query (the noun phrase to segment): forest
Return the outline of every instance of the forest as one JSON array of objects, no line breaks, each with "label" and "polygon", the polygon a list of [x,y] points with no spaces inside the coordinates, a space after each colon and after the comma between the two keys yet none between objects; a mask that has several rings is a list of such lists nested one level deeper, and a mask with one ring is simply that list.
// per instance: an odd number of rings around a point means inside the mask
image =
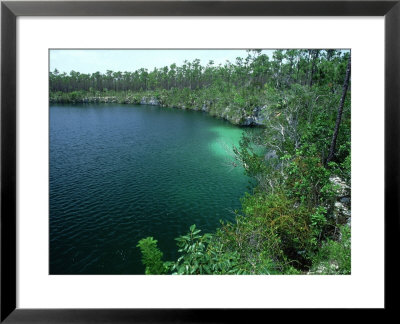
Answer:
[{"label": "forest", "polygon": [[329,49],[288,50],[275,50],[271,57],[258,50],[247,50],[247,57],[217,65],[210,61],[203,67],[197,59],[179,66],[175,64],[152,70],[142,69],[131,72],[113,72],[86,74],[72,71],[68,74],[55,70],[49,73],[50,103],[88,103],[115,102],[129,104],[151,104],[160,106],[203,111],[239,126],[253,126],[249,132],[245,132],[238,146],[233,148],[234,156],[232,167],[242,165],[245,173],[254,180],[253,190],[242,197],[240,210],[235,210],[235,222],[223,222],[214,233],[204,233],[193,224],[185,235],[176,238],[179,257],[175,260],[165,260],[155,237],[146,237],[138,242],[146,274],[351,274],[351,56],[349,51]]}]

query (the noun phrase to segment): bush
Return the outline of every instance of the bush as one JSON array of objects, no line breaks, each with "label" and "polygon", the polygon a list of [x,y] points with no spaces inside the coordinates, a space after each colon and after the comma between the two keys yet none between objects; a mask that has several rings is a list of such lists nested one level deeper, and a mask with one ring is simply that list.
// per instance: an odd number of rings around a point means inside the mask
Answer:
[{"label": "bush", "polygon": [[286,189],[290,197],[301,203],[311,206],[328,205],[332,205],[335,199],[335,190],[334,186],[329,179],[333,172],[324,167],[321,161],[321,157],[316,154],[316,149],[314,145],[311,145],[297,151],[294,157],[288,167],[287,171],[288,177],[286,183]]},{"label": "bush", "polygon": [[163,253],[158,249],[157,244],[157,240],[154,240],[153,237],[146,237],[148,238],[141,239],[137,245],[140,249],[142,254],[142,262],[145,266],[145,274],[162,274],[166,273],[166,269],[162,260]]},{"label": "bush", "polygon": [[229,252],[225,250],[223,244],[215,239],[214,235],[208,234],[200,235],[201,230],[198,230],[195,225],[192,225],[188,234],[176,238],[179,249],[178,251],[181,255],[176,262],[168,262],[167,264],[174,275],[175,274],[187,274],[191,275],[196,274],[237,274],[241,273],[238,263],[239,255],[237,252]]},{"label": "bush", "polygon": [[323,243],[321,247],[315,255],[312,260],[312,267],[310,273],[313,274],[351,274],[351,232],[350,227],[344,225],[339,227],[340,233],[340,239],[341,240],[337,241],[330,239]]}]

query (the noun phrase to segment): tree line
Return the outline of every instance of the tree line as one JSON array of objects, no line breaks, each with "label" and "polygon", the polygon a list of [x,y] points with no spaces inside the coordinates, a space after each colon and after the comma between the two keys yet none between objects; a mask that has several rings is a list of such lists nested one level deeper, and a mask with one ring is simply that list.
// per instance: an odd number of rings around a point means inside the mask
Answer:
[{"label": "tree line", "polygon": [[330,84],[332,85],[342,82],[345,69],[340,63],[346,61],[346,53],[341,50],[330,49],[326,50],[314,49],[306,50],[275,50],[271,58],[260,50],[249,50],[246,58],[238,57],[235,62],[226,61],[226,63],[217,65],[211,60],[204,66],[200,64],[200,60],[196,59],[191,62],[186,60],[180,67],[174,63],[169,66],[155,68],[151,71],[144,68],[133,71],[116,72],[109,70],[105,73],[96,72],[87,74],[74,71],[61,73],[56,69],[49,73],[50,92],[95,91],[146,91],[180,89],[186,88],[192,90],[203,89],[211,86],[226,89],[245,87],[256,89],[262,89],[267,83],[279,88],[288,87],[292,84],[308,85],[310,88],[314,85]]}]

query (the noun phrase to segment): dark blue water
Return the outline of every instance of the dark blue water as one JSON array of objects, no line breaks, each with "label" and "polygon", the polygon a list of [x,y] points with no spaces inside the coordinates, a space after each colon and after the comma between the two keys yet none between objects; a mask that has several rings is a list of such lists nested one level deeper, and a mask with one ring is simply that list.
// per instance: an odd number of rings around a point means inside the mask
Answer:
[{"label": "dark blue water", "polygon": [[237,143],[242,133],[241,129],[200,112],[147,106],[106,104],[102,105],[51,105],[50,110],[50,274],[144,274],[144,268],[140,260],[140,252],[136,245],[141,238],[152,236],[157,239],[166,261],[177,257],[176,237],[187,232],[191,224],[195,224],[205,232],[214,232],[219,225],[219,220],[234,220],[233,210],[240,208],[240,200],[247,188],[249,183],[241,168],[230,168],[229,163],[232,158],[231,144]]}]

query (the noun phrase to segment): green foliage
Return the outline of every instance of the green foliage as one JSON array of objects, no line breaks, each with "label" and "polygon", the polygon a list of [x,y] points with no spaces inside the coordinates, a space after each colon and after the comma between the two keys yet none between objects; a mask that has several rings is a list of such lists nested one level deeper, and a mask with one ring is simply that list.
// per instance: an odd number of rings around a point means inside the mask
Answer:
[{"label": "green foliage", "polygon": [[315,145],[306,145],[300,150],[296,151],[296,154],[287,168],[287,174],[286,189],[288,193],[288,196],[303,204],[307,204],[309,206],[318,206],[322,204],[332,204],[335,197],[335,190],[334,186],[329,179],[331,175],[330,170],[326,169],[322,163],[321,158],[316,153]]},{"label": "green foliage", "polygon": [[312,237],[310,242],[313,248],[316,248],[318,244],[321,240],[321,235],[323,234],[325,227],[327,224],[327,219],[326,217],[327,211],[326,207],[320,206],[318,206],[313,214],[311,214],[310,219],[310,226],[312,233]]},{"label": "green foliage", "polygon": [[254,146],[252,146],[252,139],[247,135],[249,134],[244,133],[239,143],[239,148],[233,147],[233,150],[236,156],[236,158],[240,163],[244,165],[246,174],[252,177],[256,176],[261,173],[266,172],[268,167],[263,158],[257,151],[257,148]]},{"label": "green foliage", "polygon": [[166,273],[166,269],[164,266],[162,259],[163,253],[158,249],[157,244],[157,240],[154,240],[153,237],[149,237],[142,239],[138,242],[137,246],[140,250],[142,254],[142,262],[145,266],[145,274],[162,274]]},{"label": "green foliage", "polygon": [[312,267],[310,271],[313,274],[351,274],[351,232],[350,227],[343,225],[339,227],[340,233],[340,239],[338,240],[329,239],[325,242],[324,242],[319,250],[313,258],[312,263]]},{"label": "green foliage", "polygon": [[171,267],[173,274],[202,274],[205,272],[210,271],[208,268],[209,260],[209,256],[206,252],[207,246],[209,244],[211,237],[209,234],[200,235],[198,234],[202,231],[197,229],[195,225],[192,225],[188,234],[181,236],[176,239],[179,250],[178,250],[181,254],[176,263],[173,263]]},{"label": "green foliage", "polygon": [[176,239],[180,254],[181,254],[177,261],[169,264],[171,270],[173,274],[184,274],[188,275],[199,274],[236,274],[241,273],[240,268],[237,267],[239,256],[237,252],[228,253],[224,251],[222,243],[214,240],[214,235],[208,234],[200,235],[201,230],[198,230],[195,225],[192,225],[188,234],[181,236]]},{"label": "green foliage", "polygon": [[[253,195],[247,195],[242,203],[247,222],[246,226],[243,225],[244,233],[251,229],[247,235],[250,239],[248,244],[256,243],[262,251],[267,251],[268,255],[283,269],[292,262],[300,262],[301,257],[296,252],[307,250],[312,233],[310,227],[310,210],[302,205],[296,205],[295,201],[290,199],[282,192],[272,194],[266,195],[261,193]],[[257,237],[251,236],[257,233]]]}]

